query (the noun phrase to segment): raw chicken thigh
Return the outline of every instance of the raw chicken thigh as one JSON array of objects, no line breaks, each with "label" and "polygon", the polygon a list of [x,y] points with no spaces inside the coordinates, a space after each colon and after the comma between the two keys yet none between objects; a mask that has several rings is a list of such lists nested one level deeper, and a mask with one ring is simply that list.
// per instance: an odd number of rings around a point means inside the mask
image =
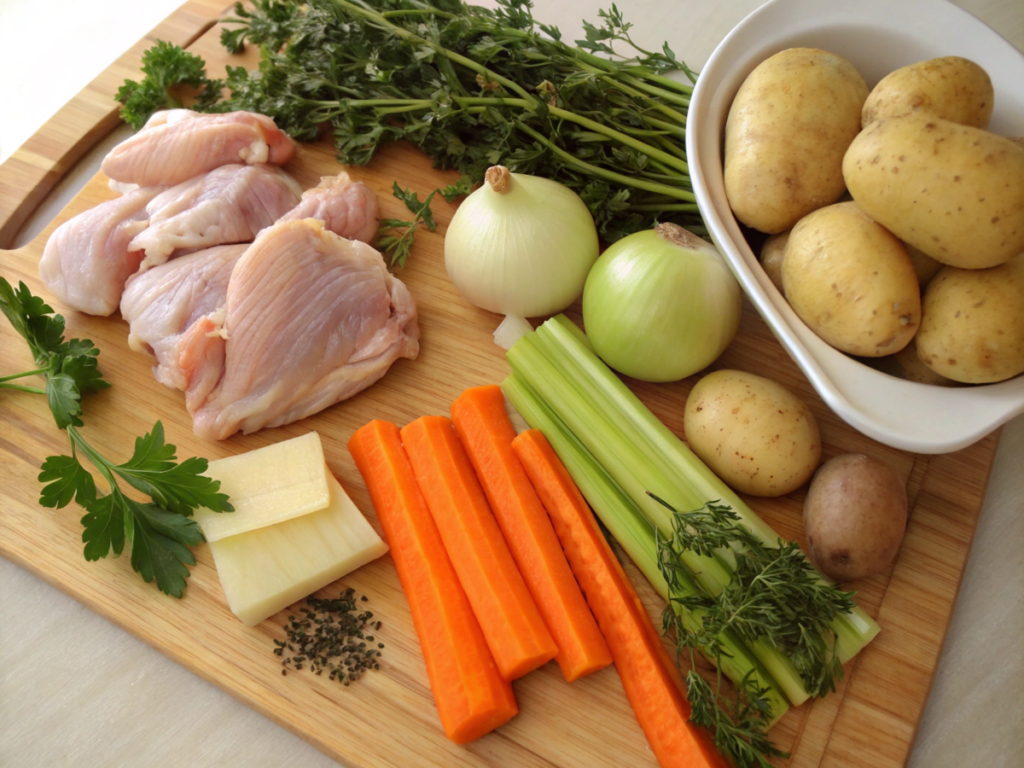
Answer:
[{"label": "raw chicken thigh", "polygon": [[264,164],[252,166],[235,164],[223,166],[211,172],[172,187],[153,199],[147,207],[149,214],[149,226],[131,241],[130,249],[146,251],[141,270],[163,263],[177,250],[205,248],[228,243],[251,242],[259,231],[270,225],[298,204],[302,190],[290,176],[278,168]]},{"label": "raw chicken thigh", "polygon": [[245,243],[211,248],[180,257],[141,274],[130,281],[121,300],[121,315],[130,325],[129,348],[153,354],[158,364],[152,368],[156,379],[169,387],[186,390],[189,382],[179,366],[180,347],[186,333],[197,320],[215,312],[225,304],[228,284],[234,265],[249,246]]},{"label": "raw chicken thigh", "polygon": [[189,382],[186,399],[197,436],[221,440],[240,430],[247,433],[296,421],[353,395],[380,379],[398,357],[416,358],[419,334],[415,304],[406,286],[388,272],[380,254],[368,245],[336,236],[316,219],[280,223],[262,232],[235,265],[228,287],[225,314],[213,313],[195,322],[182,342],[178,365]]},{"label": "raw chicken thigh", "polygon": [[237,112],[222,114],[203,114],[184,109],[155,112],[141,131],[119,145],[106,156],[101,167],[103,173],[115,181],[143,186],[174,185],[227,164],[238,163],[260,163],[285,164],[294,153],[295,143],[276,126],[271,118],[251,112]]},{"label": "raw chicken thigh", "polygon": [[[187,338],[195,342],[197,331],[189,333],[192,326],[225,305],[228,283],[234,264],[249,245],[240,244],[211,248],[176,258],[131,278],[121,300],[121,315],[130,324],[129,345],[134,350],[148,353],[155,357],[154,375],[158,381],[172,388],[187,390],[189,382],[180,365],[182,345]],[[341,236],[353,239],[369,238],[376,234],[378,207],[374,194],[362,183],[353,181],[343,172],[336,177],[325,177],[317,188],[307,191],[298,206],[287,213],[278,222],[307,218],[326,220],[328,229]],[[211,324],[204,333],[214,328]]]},{"label": "raw chicken thigh", "polygon": [[353,182],[347,173],[341,172],[336,176],[322,178],[319,185],[303,193],[301,202],[279,221],[289,221],[310,218],[324,221],[327,229],[343,237],[372,244],[379,230],[379,210],[376,194],[361,182]]},{"label": "raw chicken thigh", "polygon": [[117,308],[126,280],[138,270],[143,254],[129,251],[129,243],[148,225],[147,205],[165,191],[166,187],[149,187],[136,190],[116,199],[107,201],[67,221],[55,230],[49,238],[39,265],[40,275],[49,290],[69,307],[94,315],[109,315]]}]

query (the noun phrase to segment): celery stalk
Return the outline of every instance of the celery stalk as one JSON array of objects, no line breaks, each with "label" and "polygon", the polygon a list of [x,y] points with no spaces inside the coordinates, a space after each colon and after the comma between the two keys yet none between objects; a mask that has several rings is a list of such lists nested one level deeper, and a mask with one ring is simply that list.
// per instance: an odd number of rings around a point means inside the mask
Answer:
[{"label": "celery stalk", "polygon": [[[639,401],[629,388],[597,358],[583,332],[564,316],[557,316],[523,339],[508,354],[513,369],[534,388],[656,525],[670,533],[667,512],[646,495],[646,490],[655,493],[678,509],[697,509],[708,501],[719,500],[732,506],[741,519],[741,524],[769,546],[778,546],[778,536]],[[878,633],[878,625],[859,608],[855,612],[837,618],[833,625],[840,659],[845,663]],[[730,552],[720,553],[719,563],[687,561],[701,582],[711,593],[717,593],[728,580],[733,563]],[[778,678],[794,683],[800,679],[790,662],[765,644],[752,648]],[[808,697],[802,683],[782,686],[796,703]]]},{"label": "celery stalk", "polygon": [[[584,333],[564,315],[558,315],[542,325],[537,331],[542,343],[551,342],[547,349],[557,350],[551,359],[556,363],[563,361],[572,363],[566,372],[578,391],[607,413],[621,415],[619,426],[632,444],[639,447],[647,462],[668,462],[666,476],[677,481],[684,491],[689,491],[691,501],[678,506],[669,497],[663,497],[679,509],[697,509],[706,501],[718,499],[731,506],[741,519],[741,523],[767,546],[778,546],[778,535],[724,483],[670,430],[631,391],[594,353]],[[844,663],[854,656],[878,634],[880,627],[862,609],[858,608],[853,612],[837,618],[832,627],[836,634],[840,659]]]},{"label": "celery stalk", "polygon": [[[528,384],[514,373],[501,384],[506,396],[527,423],[543,432],[592,508],[622,547],[663,598],[668,600],[668,587],[659,567],[654,527],[587,449]],[[732,630],[727,630],[718,637],[724,651],[719,661],[723,673],[737,684],[752,670],[759,686],[767,689],[766,697],[771,707],[773,724],[788,709],[789,703],[775,680]],[[701,628],[699,612],[671,604],[684,625],[691,630]]]},{"label": "celery stalk", "polygon": [[[671,521],[667,510],[647,494],[648,490],[683,510],[702,507],[706,500],[679,494],[657,457],[645,457],[608,416],[608,410],[598,410],[582,397],[561,397],[560,393],[573,391],[572,385],[551,360],[559,355],[545,353],[544,342],[538,332],[522,338],[507,354],[513,369],[557,415],[643,513],[668,536],[672,535]],[[785,654],[762,640],[749,645],[750,650],[771,674],[791,703],[798,705],[811,698],[797,670]],[[731,570],[716,558],[703,557],[686,551],[681,557],[703,587],[713,595],[719,594],[731,578]]]},{"label": "celery stalk", "polygon": [[[673,477],[689,494],[683,501],[671,494],[662,497],[678,509],[698,508],[706,501],[718,499],[731,506],[741,519],[741,523],[767,546],[778,546],[778,535],[671,432],[595,354],[588,338],[578,326],[563,315],[558,315],[540,327],[538,337],[549,358],[591,403],[600,403],[604,412],[621,414],[624,418],[619,424],[621,434],[635,445],[641,445],[645,461],[658,462],[665,477]],[[881,628],[860,608],[850,614],[838,617],[833,627],[837,637],[839,658],[844,663],[853,657],[877,635]]]},{"label": "celery stalk", "polygon": [[[679,503],[671,483],[666,482],[666,475],[658,473],[658,467],[647,462],[641,452],[616,430],[615,424],[583,398],[560,398],[559,392],[571,391],[573,385],[561,373],[541,346],[539,335],[535,333],[522,338],[507,355],[514,370],[520,373],[543,401],[551,405],[560,418],[590,451],[605,470],[623,489],[651,523],[656,524],[667,537],[672,534],[669,510],[647,495],[648,490],[682,509],[696,508],[690,502]],[[715,559],[685,552],[684,560],[704,587],[713,594],[719,594],[731,577],[730,571]]]}]

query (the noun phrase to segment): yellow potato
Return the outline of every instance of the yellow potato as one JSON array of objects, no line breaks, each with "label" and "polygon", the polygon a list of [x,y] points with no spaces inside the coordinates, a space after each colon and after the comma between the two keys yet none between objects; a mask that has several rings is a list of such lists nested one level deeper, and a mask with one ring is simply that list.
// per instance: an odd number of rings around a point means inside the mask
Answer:
[{"label": "yellow potato", "polygon": [[917,352],[916,339],[912,339],[908,345],[898,352],[894,356],[902,371],[902,377],[909,381],[942,386],[955,386],[954,382],[932,370],[921,361]]},{"label": "yellow potato", "polygon": [[865,214],[855,201],[833,205],[810,214],[799,222],[790,235],[783,264],[783,280],[786,299],[805,323],[827,343],[844,352],[858,356],[879,357],[895,353],[906,346],[918,328],[921,315],[919,286],[912,262],[902,243],[888,231]]},{"label": "yellow potato", "polygon": [[984,69],[970,60],[955,56],[950,56],[919,62],[896,70],[881,80],[869,94],[862,111],[862,125],[866,127],[875,120],[919,111],[960,124],[981,128],[987,126],[993,110],[994,94],[992,83]]},{"label": "yellow potato", "polygon": [[684,426],[686,438],[692,450],[724,481],[739,492],[760,496],[778,496],[791,492],[809,480],[821,460],[821,439],[813,414],[804,402],[776,382],[743,371],[721,370],[705,376],[694,387],[687,399]]},{"label": "yellow potato", "polygon": [[782,269],[786,246],[789,238],[790,230],[785,232],[770,236],[765,242],[761,250],[761,263],[764,270],[770,279],[780,292],[783,292]]},{"label": "yellow potato", "polygon": [[726,126],[724,181],[730,205],[739,222],[772,235],[791,228],[801,217],[838,199],[843,194],[842,157],[859,130],[861,112],[868,90],[863,78],[846,59],[818,49],[796,48],[783,51],[762,62],[744,81],[731,106]]},{"label": "yellow potato", "polygon": [[967,383],[992,383],[1005,380],[1024,372],[1024,253],[1005,264],[985,270],[967,270],[945,267],[931,282],[925,292],[922,323],[917,338],[918,357],[932,370],[950,379]]},{"label": "yellow potato", "polygon": [[932,258],[918,249],[910,245],[904,244],[910,257],[920,284],[922,288],[934,277],[943,266],[943,264]]},{"label": "yellow potato", "polygon": [[905,242],[946,265],[976,269],[1001,265],[1024,250],[1024,145],[982,130],[961,125],[919,113],[875,121],[857,136],[847,151],[842,170],[852,196],[865,212]]}]

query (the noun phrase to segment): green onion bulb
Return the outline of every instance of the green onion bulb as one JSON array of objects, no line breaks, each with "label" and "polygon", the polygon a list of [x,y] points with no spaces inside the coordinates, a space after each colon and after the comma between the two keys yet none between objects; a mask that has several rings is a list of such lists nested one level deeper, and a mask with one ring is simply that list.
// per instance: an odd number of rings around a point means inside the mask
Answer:
[{"label": "green onion bulb", "polygon": [[487,171],[484,184],[461,203],[448,228],[445,238],[445,263],[449,276],[462,295],[476,306],[494,312],[521,318],[551,315],[569,306],[580,296],[587,275],[599,252],[597,231],[589,209],[577,194],[563,185],[545,178],[512,173],[502,166],[494,166]]},{"label": "green onion bulb", "polygon": [[664,382],[680,380],[706,367],[724,351],[737,332],[741,310],[741,290],[716,247],[677,225],[663,222],[652,230],[640,231],[616,242],[601,255],[586,280],[583,298],[583,315],[586,333],[598,355],[612,368],[628,376],[645,381]]}]

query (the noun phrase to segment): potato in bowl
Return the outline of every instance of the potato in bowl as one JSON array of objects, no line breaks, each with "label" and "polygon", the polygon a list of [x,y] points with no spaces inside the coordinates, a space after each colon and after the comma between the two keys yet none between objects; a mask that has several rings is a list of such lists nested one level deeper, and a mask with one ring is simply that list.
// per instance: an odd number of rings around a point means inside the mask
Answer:
[{"label": "potato in bowl", "polygon": [[[851,4],[823,4],[809,0],[773,0],[742,21],[719,46],[706,65],[694,91],[689,114],[687,149],[696,198],[710,233],[756,308],[829,406],[853,427],[890,446],[925,453],[941,453],[965,447],[1024,410],[1024,380],[1018,378],[996,384],[962,388],[946,388],[897,378],[874,369],[826,344],[801,320],[763,271],[728,203],[722,166],[726,117],[742,82],[763,60],[790,47],[819,48],[841,56],[853,64],[871,87],[891,72],[914,63],[953,54],[975,62],[989,73],[996,95],[989,130],[1009,136],[1024,123],[1024,56],[990,29],[961,9],[939,0],[911,0],[898,4],[875,0]],[[931,418],[934,413],[946,414],[942,419]]]}]

